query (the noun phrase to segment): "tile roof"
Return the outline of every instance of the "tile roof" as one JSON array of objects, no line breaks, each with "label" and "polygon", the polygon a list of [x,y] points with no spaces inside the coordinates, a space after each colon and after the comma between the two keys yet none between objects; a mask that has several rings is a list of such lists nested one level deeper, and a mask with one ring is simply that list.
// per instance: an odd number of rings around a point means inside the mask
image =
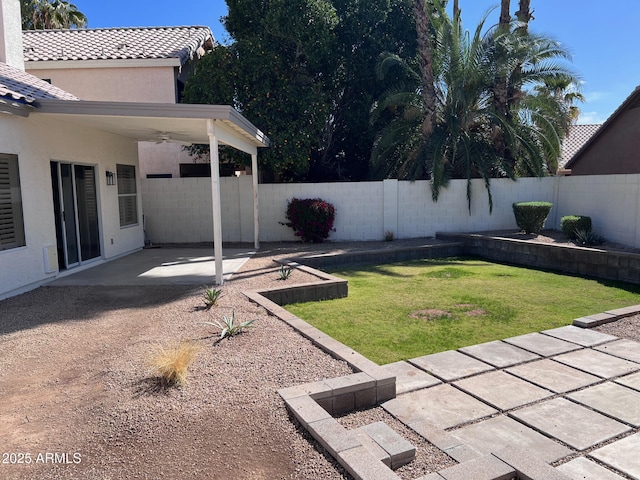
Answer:
[{"label": "tile roof", "polygon": [[566,138],[563,140],[561,157],[559,160],[559,168],[564,168],[567,163],[600,128],[602,124],[586,124],[584,125],[572,125]]},{"label": "tile roof", "polygon": [[183,64],[195,56],[200,56],[213,46],[213,38],[211,30],[207,27],[197,26],[185,26],[183,27],[156,27],[110,28],[54,30],[31,30],[23,32],[24,60],[32,62],[62,60],[108,60],[131,59],[164,59],[177,58]]},{"label": "tile roof", "polygon": [[38,78],[19,69],[0,62],[0,98],[4,98],[28,104],[32,104],[39,99],[49,99],[78,100],[78,98],[71,94]]}]

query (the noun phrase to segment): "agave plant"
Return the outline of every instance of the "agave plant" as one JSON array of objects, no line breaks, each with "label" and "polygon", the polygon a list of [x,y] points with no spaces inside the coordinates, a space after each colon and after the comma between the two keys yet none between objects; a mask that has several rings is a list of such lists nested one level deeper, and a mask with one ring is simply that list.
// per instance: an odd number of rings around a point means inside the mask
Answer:
[{"label": "agave plant", "polygon": [[222,296],[222,289],[210,288],[205,288],[203,298],[205,304],[205,308],[208,310],[217,304],[217,303]]},{"label": "agave plant", "polygon": [[279,270],[279,280],[283,280],[283,281],[287,280],[290,276],[292,272],[292,268],[283,265]]},{"label": "agave plant", "polygon": [[223,315],[222,320],[215,320],[212,322],[199,322],[205,325],[209,325],[221,329],[219,340],[221,340],[227,337],[232,337],[241,333],[255,322],[256,319],[249,320],[241,323],[237,322],[235,318],[235,311],[233,310],[230,316]]}]

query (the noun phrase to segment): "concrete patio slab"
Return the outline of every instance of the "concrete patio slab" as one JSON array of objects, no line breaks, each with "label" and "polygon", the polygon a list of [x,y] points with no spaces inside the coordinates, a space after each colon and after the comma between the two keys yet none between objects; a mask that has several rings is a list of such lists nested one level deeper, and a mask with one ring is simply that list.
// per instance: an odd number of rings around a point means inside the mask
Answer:
[{"label": "concrete patio slab", "polygon": [[640,392],[640,372],[635,373],[613,380],[617,383],[626,386]]},{"label": "concrete patio slab", "polygon": [[510,413],[510,416],[533,428],[547,435],[557,439],[578,450],[582,451],[630,430],[628,426],[562,398],[556,398]]},{"label": "concrete patio slab", "polygon": [[609,355],[595,350],[585,349],[571,352],[554,357],[553,360],[597,376],[607,379],[619,376],[639,370],[640,370],[640,364]]},{"label": "concrete patio slab", "polygon": [[548,389],[556,393],[564,393],[602,381],[602,379],[593,375],[580,371],[566,365],[548,359],[544,359],[513,367],[506,370],[508,372],[544,388]]},{"label": "concrete patio slab", "polygon": [[408,360],[408,362],[445,381],[451,381],[455,380],[486,371],[493,370],[493,367],[485,363],[453,350],[447,351],[416,358]]},{"label": "concrete patio slab", "polygon": [[588,459],[584,457],[579,457],[556,468],[572,480],[624,480],[624,478]]},{"label": "concrete patio slab", "polygon": [[595,348],[595,349],[633,362],[640,363],[640,343],[631,340],[624,339],[605,344]]},{"label": "concrete patio slab", "polygon": [[563,340],[536,332],[519,336],[508,338],[503,341],[542,356],[547,357],[575,350],[580,348],[580,346]]},{"label": "concrete patio slab", "polygon": [[585,347],[592,347],[609,341],[616,340],[617,337],[591,330],[571,325],[543,331],[541,333],[557,338],[578,344]]},{"label": "concrete patio slab", "polygon": [[569,395],[567,397],[613,418],[632,425],[636,427],[640,427],[640,392],[631,389],[615,383],[607,382],[602,384],[593,386]]},{"label": "concrete patio slab", "polygon": [[634,479],[640,479],[640,455],[637,453],[640,452],[640,432],[612,443],[597,450],[591,453],[592,457]]},{"label": "concrete patio slab", "polygon": [[529,451],[535,451],[537,457],[546,462],[551,463],[571,454],[571,450],[548,438],[534,430],[506,416],[498,416],[449,432],[449,433],[466,445],[470,446],[479,452],[487,454],[501,450],[509,446],[519,447]]},{"label": "concrete patio slab", "polygon": [[426,421],[435,426],[442,429],[450,428],[497,413],[496,410],[449,385],[437,385],[433,387],[405,394],[382,404],[383,408],[409,426],[412,424]]},{"label": "concrete patio slab", "polygon": [[443,383],[439,379],[408,363],[403,361],[383,365],[381,368],[388,374],[396,377],[396,394],[398,395]]},{"label": "concrete patio slab", "polygon": [[514,478],[516,473],[514,469],[494,456],[490,455],[486,455],[445,469],[438,472],[440,476],[446,480],[510,480]]},{"label": "concrete patio slab", "polygon": [[498,368],[502,368],[533,360],[540,358],[540,356],[522,349],[510,344],[500,341],[493,341],[458,349],[460,351],[477,359]]},{"label": "concrete patio slab", "polygon": [[[115,286],[138,285],[190,285],[199,286],[215,284],[215,261],[212,248],[152,248],[139,251],[85,270],[75,272],[71,270],[67,271],[67,275],[56,279],[47,285],[54,286],[90,286],[94,285]],[[223,278],[227,280],[256,252],[250,249],[223,249]]]},{"label": "concrete patio slab", "polygon": [[468,393],[490,405],[501,410],[507,410],[524,405],[549,397],[552,393],[523,380],[502,371],[492,371],[454,382],[453,384]]}]

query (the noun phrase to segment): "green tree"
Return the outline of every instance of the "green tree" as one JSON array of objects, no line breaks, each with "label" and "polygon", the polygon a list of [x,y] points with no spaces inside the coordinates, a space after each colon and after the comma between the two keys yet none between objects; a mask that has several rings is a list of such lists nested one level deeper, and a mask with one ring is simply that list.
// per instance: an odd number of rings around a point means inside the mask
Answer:
[{"label": "green tree", "polygon": [[217,101],[232,104],[268,134],[273,145],[260,154],[261,167],[267,178],[283,180],[360,180],[368,177],[371,150],[376,134],[376,126],[369,123],[371,105],[388,86],[376,80],[375,65],[380,52],[391,51],[411,56],[415,54],[416,35],[411,12],[412,0],[263,0],[249,3],[241,0],[228,0],[229,13],[225,20],[225,26],[233,41],[229,47],[216,47],[230,56],[219,67],[216,60],[198,63],[196,74],[187,83],[183,100],[192,103],[209,103]]},{"label": "green tree", "polygon": [[[558,59],[568,59],[568,53],[559,43],[546,37],[497,27],[484,32],[485,16],[472,35],[463,30],[459,13],[452,19],[446,15],[434,15],[433,58],[436,95],[436,119],[432,135],[426,141],[422,131],[424,107],[421,97],[421,76],[411,62],[392,55],[384,58],[379,66],[380,76],[400,67],[404,80],[386,94],[374,113],[374,121],[378,116],[392,113],[392,118],[377,140],[372,158],[374,171],[378,178],[430,179],[433,200],[437,200],[441,189],[453,178],[467,179],[467,200],[471,203],[471,179],[483,178],[489,197],[489,208],[493,206],[490,185],[491,178],[506,177],[514,179],[519,175],[543,175],[560,154],[560,142],[570,121],[563,99],[534,88],[553,78],[576,78]],[[510,92],[519,92],[518,96],[509,99],[507,113],[495,101],[495,80],[505,78]],[[511,156],[505,156],[505,150],[512,152]]]},{"label": "green tree", "polygon": [[83,28],[87,26],[87,19],[85,15],[79,11],[76,5],[64,0],[21,0],[22,27],[24,30],[33,29],[56,29]]}]

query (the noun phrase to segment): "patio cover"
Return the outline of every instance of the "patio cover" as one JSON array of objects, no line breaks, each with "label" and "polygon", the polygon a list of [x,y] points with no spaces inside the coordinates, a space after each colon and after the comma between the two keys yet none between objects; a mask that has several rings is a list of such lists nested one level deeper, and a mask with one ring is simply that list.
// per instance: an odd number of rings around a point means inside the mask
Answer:
[{"label": "patio cover", "polygon": [[123,102],[77,101],[48,100],[38,100],[37,108],[30,113],[54,118],[58,120],[90,127],[142,141],[157,142],[160,134],[166,134],[173,140],[190,143],[209,144],[211,149],[211,173],[216,281],[220,286],[223,282],[220,186],[219,173],[219,144],[225,144],[251,155],[252,163],[254,214],[254,246],[259,249],[259,218],[257,148],[269,146],[269,139],[264,134],[232,107],[217,105],[170,104]]}]

